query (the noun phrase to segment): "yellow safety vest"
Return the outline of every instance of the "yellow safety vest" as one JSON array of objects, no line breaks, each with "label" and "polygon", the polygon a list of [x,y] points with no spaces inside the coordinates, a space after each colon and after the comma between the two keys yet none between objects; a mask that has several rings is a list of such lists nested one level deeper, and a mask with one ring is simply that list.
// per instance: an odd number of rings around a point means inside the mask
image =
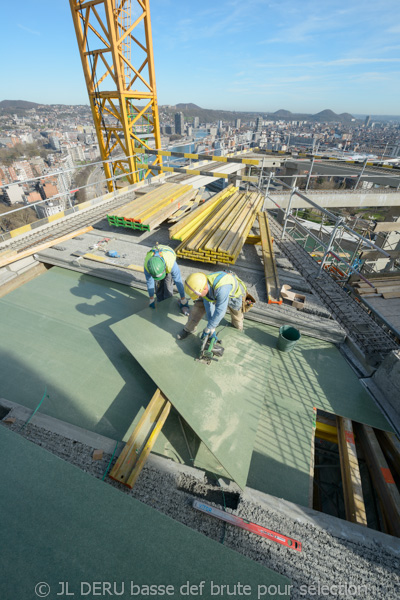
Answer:
[{"label": "yellow safety vest", "polygon": [[[246,295],[247,289],[245,285],[235,274],[231,273],[218,272],[211,275],[207,276],[207,280],[210,286],[215,292],[220,286],[229,284],[233,286],[229,296],[233,298],[238,298],[243,295]],[[207,295],[203,298],[211,302],[215,302],[215,300],[208,299]],[[213,283],[217,280],[216,284]]]},{"label": "yellow safety vest", "polygon": [[[176,255],[175,251],[171,248],[165,245],[158,245],[158,249],[160,257],[164,260],[166,267],[166,274],[170,273],[176,261]],[[144,264],[144,268],[147,270],[147,264],[150,258],[152,258],[155,254],[157,249],[153,247],[146,255]]]}]

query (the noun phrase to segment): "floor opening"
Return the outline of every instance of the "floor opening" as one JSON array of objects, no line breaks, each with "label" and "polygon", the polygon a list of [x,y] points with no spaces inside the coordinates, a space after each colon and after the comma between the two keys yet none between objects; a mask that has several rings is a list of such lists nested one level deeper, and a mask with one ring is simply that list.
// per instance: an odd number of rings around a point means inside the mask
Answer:
[{"label": "floor opening", "polygon": [[9,413],[11,409],[0,405],[0,420],[3,420]]}]

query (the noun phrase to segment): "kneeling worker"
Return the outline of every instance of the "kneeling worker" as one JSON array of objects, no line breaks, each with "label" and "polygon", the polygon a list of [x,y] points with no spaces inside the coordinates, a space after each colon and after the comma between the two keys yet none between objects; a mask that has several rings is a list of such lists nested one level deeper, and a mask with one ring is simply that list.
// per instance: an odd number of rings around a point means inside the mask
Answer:
[{"label": "kneeling worker", "polygon": [[215,329],[223,318],[228,308],[232,319],[232,325],[239,330],[243,330],[243,298],[245,298],[247,290],[245,285],[235,274],[222,271],[207,276],[203,273],[193,273],[185,280],[185,291],[195,303],[190,312],[190,317],[182,332],[176,337],[180,340],[185,339],[190,333],[194,333],[202,317],[206,314],[208,323],[202,334],[203,339],[206,335],[215,335]]},{"label": "kneeling worker", "polygon": [[184,288],[179,267],[176,261],[176,254],[173,249],[167,246],[156,244],[146,255],[144,263],[144,272],[146,279],[147,287],[150,299],[149,306],[155,310],[156,304],[156,297],[158,302],[164,300],[173,296],[173,284],[175,284],[180,295],[180,299],[179,306],[181,311],[185,316],[189,316],[190,312],[188,306],[188,301],[185,296]]}]

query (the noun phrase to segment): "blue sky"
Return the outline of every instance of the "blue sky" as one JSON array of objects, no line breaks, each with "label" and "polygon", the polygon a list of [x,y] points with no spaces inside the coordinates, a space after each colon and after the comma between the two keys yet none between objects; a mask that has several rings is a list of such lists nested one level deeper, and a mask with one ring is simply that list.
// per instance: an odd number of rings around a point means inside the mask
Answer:
[{"label": "blue sky", "polygon": [[[192,102],[206,108],[268,112],[283,109],[300,112],[315,113],[328,107],[338,113],[345,112],[361,114],[400,114],[400,6],[398,0],[379,2],[368,0],[213,0],[150,0],[158,98],[160,104],[175,104],[179,102]],[[8,2],[2,8],[2,34],[0,38],[1,67],[0,99],[20,99],[46,103],[87,104],[88,100],[68,0],[20,0],[16,4]]]}]

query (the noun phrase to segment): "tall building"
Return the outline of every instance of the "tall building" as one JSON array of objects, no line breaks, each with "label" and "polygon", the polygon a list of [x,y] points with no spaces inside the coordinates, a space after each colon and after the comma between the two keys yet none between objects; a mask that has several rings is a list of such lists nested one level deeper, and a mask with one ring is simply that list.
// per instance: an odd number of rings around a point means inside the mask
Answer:
[{"label": "tall building", "polygon": [[198,128],[199,126],[199,117],[194,117],[193,121],[193,125],[194,129]]},{"label": "tall building", "polygon": [[18,203],[24,203],[25,196],[23,188],[18,184],[13,184],[4,188],[4,193],[6,201],[11,205]]},{"label": "tall building", "polygon": [[184,117],[182,112],[180,112],[175,114],[175,133],[178,134],[183,135],[184,131]]},{"label": "tall building", "polygon": [[257,117],[256,122],[255,130],[256,132],[260,132],[262,130],[263,122],[262,118],[261,117]]},{"label": "tall building", "polygon": [[366,128],[367,127],[368,127],[370,123],[371,119],[371,117],[370,116],[366,116],[364,124]]},{"label": "tall building", "polygon": [[241,124],[241,119],[236,119],[235,122],[235,128],[238,129],[240,128]]}]

